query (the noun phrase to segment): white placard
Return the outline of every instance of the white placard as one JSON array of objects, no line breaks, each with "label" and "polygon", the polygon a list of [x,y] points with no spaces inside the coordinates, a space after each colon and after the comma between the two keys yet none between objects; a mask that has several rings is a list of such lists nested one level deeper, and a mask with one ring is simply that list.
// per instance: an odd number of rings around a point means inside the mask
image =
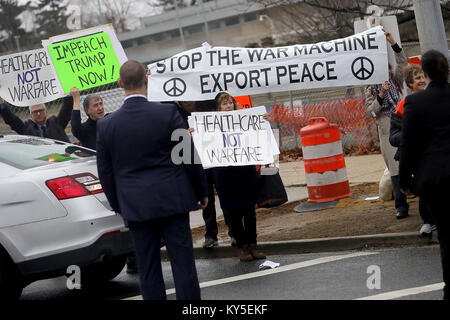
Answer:
[{"label": "white placard", "polygon": [[269,132],[270,126],[267,126],[267,121],[262,117],[266,112],[265,107],[259,107],[234,111],[224,112],[194,112],[188,119],[191,128],[194,128],[193,136],[194,144],[200,157],[202,163],[205,168],[229,166],[259,165],[273,163],[274,159],[274,149],[271,145],[271,137]]},{"label": "white placard", "polygon": [[49,102],[64,96],[59,80],[53,69],[51,60],[46,50],[43,48],[9,55],[0,57],[0,96],[9,103],[14,106],[27,107],[33,105]]},{"label": "white placard", "polygon": [[150,73],[148,87],[148,99],[155,101],[195,101],[213,99],[220,91],[225,91],[234,96],[326,87],[380,84],[388,79],[388,67],[386,38],[380,26],[345,38],[320,43],[271,48],[250,48],[212,47],[204,46],[186,51],[164,60],[149,65]]}]

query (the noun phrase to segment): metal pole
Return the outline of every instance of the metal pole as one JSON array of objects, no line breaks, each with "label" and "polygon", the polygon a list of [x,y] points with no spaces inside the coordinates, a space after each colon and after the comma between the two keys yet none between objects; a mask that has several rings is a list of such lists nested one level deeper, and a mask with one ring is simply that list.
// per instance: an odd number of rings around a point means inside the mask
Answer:
[{"label": "metal pole", "polygon": [[[294,108],[293,102],[293,98],[292,91],[289,91],[289,96],[291,108],[292,119],[296,119],[294,117],[294,111],[293,106]],[[294,125],[293,124],[294,129],[295,147],[298,147],[298,136],[297,131]]]},{"label": "metal pole", "polygon": [[423,53],[431,49],[437,50],[441,52],[450,60],[448,45],[446,37],[445,29],[439,0],[414,0],[414,10],[421,50],[422,54]]},{"label": "metal pole", "polygon": [[204,21],[205,30],[206,34],[206,40],[210,45],[211,43],[209,31],[208,24],[205,14],[204,8],[204,4],[203,0],[200,0],[202,16]]},{"label": "metal pole", "polygon": [[179,15],[178,4],[178,0],[176,0],[174,1],[175,5],[176,14],[176,18],[178,25],[179,30],[181,41],[182,39],[182,45],[184,50],[186,50],[186,46],[184,37],[183,32]]},{"label": "metal pole", "polygon": [[20,36],[16,36],[18,35],[14,36],[16,44],[17,50],[19,52],[21,52],[22,51],[20,45],[20,41],[19,43]]}]

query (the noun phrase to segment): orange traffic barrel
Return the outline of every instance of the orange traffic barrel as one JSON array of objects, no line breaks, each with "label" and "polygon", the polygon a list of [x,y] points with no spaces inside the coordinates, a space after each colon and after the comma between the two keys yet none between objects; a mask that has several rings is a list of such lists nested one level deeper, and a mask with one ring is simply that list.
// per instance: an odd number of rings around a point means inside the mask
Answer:
[{"label": "orange traffic barrel", "polygon": [[316,203],[333,201],[338,199],[350,197],[351,195],[346,169],[339,128],[334,124],[330,124],[326,118],[322,117],[316,117],[310,119],[307,126],[303,127],[300,132],[308,193],[308,202]]}]

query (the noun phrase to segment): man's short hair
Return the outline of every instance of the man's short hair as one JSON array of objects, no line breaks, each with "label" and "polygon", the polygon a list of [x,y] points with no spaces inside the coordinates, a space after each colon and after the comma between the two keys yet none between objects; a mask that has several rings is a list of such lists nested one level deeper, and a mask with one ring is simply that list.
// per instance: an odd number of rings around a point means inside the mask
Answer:
[{"label": "man's short hair", "polygon": [[142,64],[135,60],[129,60],[122,65],[120,69],[120,79],[122,83],[125,90],[135,90],[141,88],[144,84],[146,76],[146,72]]},{"label": "man's short hair", "polygon": [[84,99],[83,103],[83,107],[86,114],[89,107],[91,101],[94,101],[99,99],[103,101],[103,100],[99,95],[95,94],[90,94]]},{"label": "man's short hair", "polygon": [[47,109],[45,105],[46,104],[35,104],[37,105],[33,105],[29,106],[29,110],[30,114],[32,111],[32,107],[38,105],[42,105],[45,110]]},{"label": "man's short hair", "polygon": [[421,72],[423,72],[422,68],[418,65],[416,64],[408,64],[403,70],[403,75],[405,82],[409,88],[413,81],[414,83],[414,76]]}]

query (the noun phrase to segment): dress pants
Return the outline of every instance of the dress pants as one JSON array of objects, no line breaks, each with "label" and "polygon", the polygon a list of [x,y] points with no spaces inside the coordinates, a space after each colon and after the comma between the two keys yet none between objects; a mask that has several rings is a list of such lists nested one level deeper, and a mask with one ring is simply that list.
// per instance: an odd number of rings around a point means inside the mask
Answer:
[{"label": "dress pants", "polygon": [[408,213],[409,207],[409,203],[408,205],[406,195],[401,192],[400,188],[399,175],[395,175],[397,176],[391,176],[392,185],[393,189],[395,204],[395,209],[403,213]]},{"label": "dress pants", "polygon": [[245,245],[256,244],[256,240],[257,236],[256,231],[256,220],[255,205],[232,209],[223,209],[225,216],[225,211],[228,216],[230,221],[231,227],[231,231],[233,236],[236,240],[236,245],[239,249],[245,246]]},{"label": "dress pants", "polygon": [[448,200],[446,198],[450,193],[450,180],[448,183],[432,188],[427,188],[427,193],[423,196],[426,200],[432,216],[437,228],[438,238],[440,246],[441,260],[443,275],[443,279],[445,284],[444,289],[444,299],[449,300],[450,298],[450,208],[448,204]]},{"label": "dress pants", "polygon": [[429,206],[426,199],[424,197],[420,197],[419,200],[419,213],[424,223],[425,224],[435,225],[434,224],[433,216],[431,214]]},{"label": "dress pants", "polygon": [[136,255],[142,295],[144,300],[166,300],[166,291],[162,271],[160,251],[160,241],[161,237],[164,239],[171,265],[175,286],[177,300],[200,300],[201,296],[194,256],[192,238],[189,222],[189,213],[184,213],[165,218],[150,220],[143,222],[138,222],[128,221],[130,230],[136,251]]}]

